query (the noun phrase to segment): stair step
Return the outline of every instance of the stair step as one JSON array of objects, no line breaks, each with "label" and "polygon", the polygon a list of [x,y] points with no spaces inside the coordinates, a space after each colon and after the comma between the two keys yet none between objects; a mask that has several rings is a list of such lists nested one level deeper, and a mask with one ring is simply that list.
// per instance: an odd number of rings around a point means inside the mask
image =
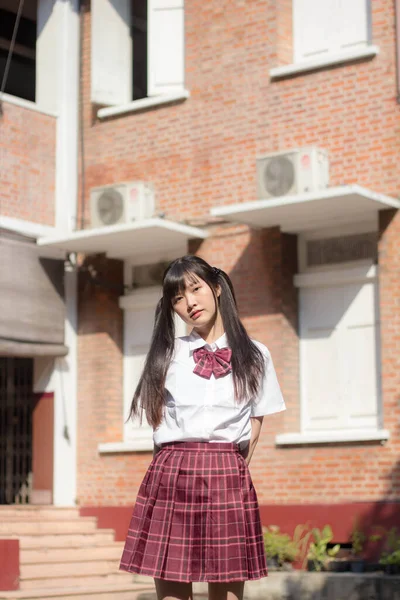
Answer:
[{"label": "stair step", "polygon": [[91,533],[97,530],[97,520],[94,518],[87,518],[91,520],[81,519],[62,521],[38,521],[26,520],[26,521],[7,519],[7,522],[0,522],[0,536],[3,537],[9,535],[21,537],[27,535],[48,535],[69,533],[67,534]]},{"label": "stair step", "polygon": [[79,508],[73,508],[33,506],[11,506],[13,507],[7,506],[0,506],[0,522],[8,518],[23,520],[27,519],[54,520],[58,519],[63,520],[75,519],[80,517]]},{"label": "stair step", "polygon": [[26,590],[11,592],[0,592],[0,600],[98,600],[156,600],[156,595],[154,585],[136,585],[131,582],[117,584],[104,584],[100,586],[79,586],[60,588],[41,588],[34,590]]},{"label": "stair step", "polygon": [[84,547],[86,548],[98,546],[104,544],[109,544],[114,542],[115,532],[111,529],[101,529],[89,533],[61,534],[38,534],[32,535],[10,536],[0,535],[0,538],[13,539],[20,539],[20,550],[38,548],[44,549],[47,548],[73,548]]},{"label": "stair step", "polygon": [[45,534],[80,533],[92,532],[96,530],[97,523],[97,519],[93,517],[87,517],[85,518],[67,521],[26,521],[8,519],[4,522],[0,522],[0,535],[11,534],[17,536],[36,534],[47,535]]},{"label": "stair step", "polygon": [[54,588],[55,585],[60,588],[83,586],[98,586],[123,582],[126,580],[133,586],[132,577],[129,577],[129,573],[123,573],[122,575],[118,573],[99,575],[82,575],[61,577],[53,578],[53,571],[50,571],[47,578],[25,580],[21,577],[20,581],[20,590],[28,590]]},{"label": "stair step", "polygon": [[114,543],[101,546],[96,546],[89,548],[54,548],[26,549],[20,550],[20,560],[22,565],[31,565],[41,563],[65,563],[83,561],[88,559],[93,560],[113,560],[118,561],[121,557],[124,545],[123,542],[114,542]]},{"label": "stair step", "polygon": [[70,576],[106,575],[117,572],[119,565],[116,561],[99,560],[93,562],[88,555],[87,560],[78,562],[54,563],[45,563],[29,565],[21,564],[20,574],[22,580],[27,580],[48,578],[50,572],[53,579]]}]

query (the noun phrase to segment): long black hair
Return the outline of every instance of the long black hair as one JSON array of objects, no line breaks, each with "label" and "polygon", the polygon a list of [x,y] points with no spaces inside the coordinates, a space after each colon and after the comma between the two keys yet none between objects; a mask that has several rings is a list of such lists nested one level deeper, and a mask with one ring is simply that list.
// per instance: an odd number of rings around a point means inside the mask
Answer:
[{"label": "long black hair", "polygon": [[[253,397],[258,393],[265,370],[265,361],[262,352],[250,339],[239,317],[233,285],[228,275],[223,271],[211,266],[199,256],[187,255],[172,262],[165,271],[163,278],[163,295],[156,308],[154,327],[149,351],[145,363],[144,368],[131,404],[130,417],[135,417],[144,411],[150,425],[156,427],[160,424],[165,397],[165,382],[168,369],[173,355],[175,342],[175,331],[173,301],[178,294],[184,292],[187,281],[203,280],[211,289],[220,312],[228,343],[233,352],[231,360],[235,397],[239,402]],[[216,290],[219,285],[221,291],[218,299]]]}]

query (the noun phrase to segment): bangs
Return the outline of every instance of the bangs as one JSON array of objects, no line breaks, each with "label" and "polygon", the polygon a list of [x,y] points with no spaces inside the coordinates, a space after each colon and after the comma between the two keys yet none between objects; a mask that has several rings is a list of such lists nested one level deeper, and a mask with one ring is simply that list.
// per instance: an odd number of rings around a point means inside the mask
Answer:
[{"label": "bangs", "polygon": [[174,298],[185,291],[188,282],[191,283],[195,283],[200,279],[206,281],[205,273],[203,273],[201,267],[195,264],[188,265],[183,263],[183,261],[174,264],[166,273],[163,284],[163,295],[168,305],[171,304]]}]

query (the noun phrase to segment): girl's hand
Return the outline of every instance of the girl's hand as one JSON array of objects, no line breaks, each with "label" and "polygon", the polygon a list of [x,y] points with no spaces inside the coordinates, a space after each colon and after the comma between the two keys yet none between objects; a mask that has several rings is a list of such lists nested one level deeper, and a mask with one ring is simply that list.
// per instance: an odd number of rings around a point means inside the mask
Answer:
[{"label": "girl's hand", "polygon": [[260,434],[263,421],[263,416],[259,417],[253,417],[250,419],[251,425],[251,437],[249,445],[245,448],[246,455],[244,455],[247,464],[249,465],[255,448],[257,444]]}]

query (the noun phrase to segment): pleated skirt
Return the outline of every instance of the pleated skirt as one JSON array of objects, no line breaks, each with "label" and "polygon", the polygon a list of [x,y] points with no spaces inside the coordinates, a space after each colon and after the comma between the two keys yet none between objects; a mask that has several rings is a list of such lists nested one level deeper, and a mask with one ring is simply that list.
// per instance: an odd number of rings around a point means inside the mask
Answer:
[{"label": "pleated skirt", "polygon": [[248,467],[236,444],[226,443],[181,442],[165,444],[156,455],[150,465],[141,484],[133,511],[120,565],[121,570],[167,580],[186,582],[220,582],[252,580],[267,576],[267,570],[257,496],[253,485]]}]

